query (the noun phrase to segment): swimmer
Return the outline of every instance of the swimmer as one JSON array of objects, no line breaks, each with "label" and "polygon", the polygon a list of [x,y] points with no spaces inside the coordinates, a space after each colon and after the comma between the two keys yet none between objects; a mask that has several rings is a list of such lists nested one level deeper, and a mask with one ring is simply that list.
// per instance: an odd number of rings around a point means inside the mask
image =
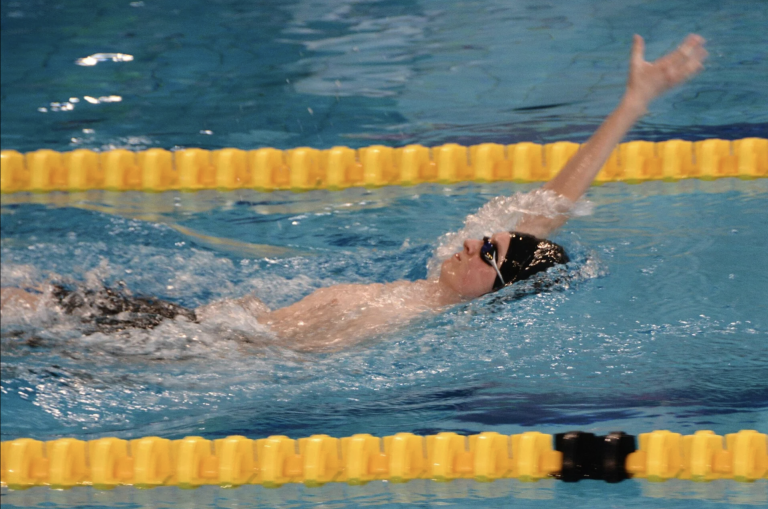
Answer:
[{"label": "swimmer", "polygon": [[[382,284],[343,284],[319,289],[294,304],[272,311],[254,297],[248,296],[232,301],[216,302],[191,310],[155,299],[131,297],[111,289],[80,291],[57,286],[35,293],[16,288],[1,288],[1,308],[10,305],[33,308],[48,294],[68,314],[79,314],[85,321],[99,317],[105,327],[117,330],[128,327],[151,328],[164,319],[180,317],[194,321],[203,321],[221,312],[227,306],[238,305],[273,330],[288,347],[300,350],[333,350],[342,348],[352,340],[376,335],[425,313],[470,300],[500,289],[568,260],[567,254],[559,245],[544,239],[568,220],[565,213],[554,217],[530,214],[523,217],[513,232],[502,231],[482,239],[466,239],[462,250],[442,262],[439,277],[415,281],[399,281]],[[615,147],[639,118],[645,114],[650,103],[667,91],[683,83],[702,70],[707,54],[702,37],[691,34],[675,50],[653,62],[644,61],[644,39],[635,34],[629,65],[629,77],[624,95],[617,107],[555,177],[539,190],[561,198],[572,204],[583,196]]]}]

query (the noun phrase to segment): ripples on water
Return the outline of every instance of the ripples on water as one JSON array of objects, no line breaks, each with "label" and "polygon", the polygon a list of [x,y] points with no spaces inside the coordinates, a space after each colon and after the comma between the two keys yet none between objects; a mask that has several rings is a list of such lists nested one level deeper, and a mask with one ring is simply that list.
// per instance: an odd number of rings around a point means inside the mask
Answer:
[{"label": "ripples on water", "polygon": [[[689,183],[635,186],[613,185],[594,189],[595,215],[574,219],[556,236],[574,260],[558,274],[547,274],[551,289],[535,294],[532,281],[437,314],[335,353],[298,353],[285,347],[241,309],[233,307],[218,321],[195,324],[178,318],[153,329],[83,335],[83,326],[74,318],[49,309],[30,313],[4,313],[2,329],[2,436],[110,435],[247,435],[328,433],[339,436],[364,431],[373,433],[500,430],[622,427],[632,432],[667,426],[682,432],[704,427],[726,432],[765,424],[766,321],[761,308],[766,276],[756,268],[765,265],[765,182],[696,182],[700,191],[690,194]],[[54,276],[93,285],[123,282],[136,294],[154,295],[189,307],[252,293],[274,308],[294,302],[317,288],[334,284],[422,278],[442,231],[461,228],[464,217],[492,196],[512,191],[508,186],[424,187],[306,194],[208,193],[187,208],[181,199],[152,202],[153,196],[100,194],[82,195],[67,206],[3,202],[2,285],[34,285]]]},{"label": "ripples on water", "polygon": [[687,32],[698,31],[709,41],[708,71],[683,88],[660,100],[629,136],[650,139],[764,136],[768,119],[764,57],[766,13],[748,2],[698,1],[695,11],[685,2],[651,2],[600,0],[543,3],[531,0],[446,3],[440,0],[366,1],[347,0],[273,1],[209,0],[129,2],[39,0],[35,3],[7,2],[0,4],[3,45],[2,147],[28,151],[43,147],[61,150],[163,147],[239,148],[389,144],[486,143],[584,141],[623,94],[631,35],[636,32],[646,36],[650,60],[673,48]]},{"label": "ripples on water", "polygon": [[[594,432],[711,429],[722,434],[743,428],[768,429],[766,287],[766,181],[726,181],[605,186],[592,190],[596,214],[573,220],[556,238],[573,258],[564,279],[545,293],[529,294],[525,285],[416,321],[410,327],[335,353],[307,354],[283,348],[248,315],[231,308],[221,324],[168,321],[154,330],[84,335],[82,324],[53,310],[3,315],[0,345],[2,438],[118,435],[122,437],[244,434],[248,436],[414,432],[418,433],[587,429]],[[2,147],[21,151],[89,149],[313,147],[534,141],[585,140],[622,94],[631,33],[644,34],[651,59],[672,47],[689,31],[699,31],[709,40],[708,72],[658,103],[629,136],[648,139],[766,136],[765,11],[743,2],[617,2],[543,2],[337,1],[242,2],[238,1],[38,2],[2,2]],[[442,246],[448,254],[461,236],[444,237],[493,196],[531,188],[498,184],[303,193],[57,194],[30,197],[2,196],[2,285],[35,285],[55,277],[95,286],[123,281],[135,293],[157,296],[188,307],[253,293],[273,307],[288,305],[324,285],[425,278],[429,259]],[[3,506],[252,506],[431,504],[492,507],[534,506],[605,507],[654,506],[636,495],[664,498],[664,507],[707,507],[707,501],[766,504],[765,483],[623,484],[477,483],[372,483],[364,489],[337,484],[306,492],[303,487],[181,490],[32,490],[3,495]],[[492,217],[465,230],[479,236]],[[133,57],[103,61],[97,52]],[[77,65],[90,55],[99,65]]]}]

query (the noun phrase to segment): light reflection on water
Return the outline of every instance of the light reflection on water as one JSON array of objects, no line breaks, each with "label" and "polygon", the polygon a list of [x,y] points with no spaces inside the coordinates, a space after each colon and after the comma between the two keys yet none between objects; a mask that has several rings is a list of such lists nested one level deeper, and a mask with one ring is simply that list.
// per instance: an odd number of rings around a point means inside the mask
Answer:
[{"label": "light reflection on water", "polygon": [[[212,2],[189,0],[180,8],[175,1],[157,0],[137,8],[128,3],[71,0],[64,6],[50,0],[39,0],[35,5],[9,1],[0,5],[3,67],[2,148],[28,151],[49,147],[55,150],[163,147],[241,148],[352,145],[458,144],[572,141],[583,142],[622,96],[632,32],[645,35],[650,60],[675,46],[686,33],[698,30],[709,42],[710,56],[706,71],[682,89],[660,100],[630,135],[634,139],[702,138],[715,137],[730,139],[764,135],[768,115],[763,64],[765,12],[745,4],[699,0],[695,12],[682,2],[656,3],[605,0],[556,3],[493,1],[448,5],[438,0],[370,1]],[[103,103],[102,98],[121,97],[121,102]],[[81,99],[86,96],[100,102],[94,106]]]},{"label": "light reflection on water", "polygon": [[86,57],[78,58],[75,62],[76,65],[89,67],[97,65],[98,63],[110,61],[115,62],[130,62],[134,60],[133,55],[118,53],[96,53]]}]

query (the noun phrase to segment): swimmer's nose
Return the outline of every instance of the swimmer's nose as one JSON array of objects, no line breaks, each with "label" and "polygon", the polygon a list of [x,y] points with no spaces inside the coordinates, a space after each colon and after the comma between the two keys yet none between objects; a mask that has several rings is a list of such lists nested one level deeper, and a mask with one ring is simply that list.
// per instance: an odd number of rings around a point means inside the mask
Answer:
[{"label": "swimmer's nose", "polygon": [[469,255],[472,256],[480,252],[483,244],[482,240],[471,239],[467,239],[464,243],[464,248]]}]

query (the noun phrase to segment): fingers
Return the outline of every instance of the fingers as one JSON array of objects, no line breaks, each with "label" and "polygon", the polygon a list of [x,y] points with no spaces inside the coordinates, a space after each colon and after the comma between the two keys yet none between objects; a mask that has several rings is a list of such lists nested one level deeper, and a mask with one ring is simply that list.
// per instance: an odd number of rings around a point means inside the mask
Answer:
[{"label": "fingers", "polygon": [[695,34],[690,34],[679,47],[678,50],[682,55],[688,59],[692,59],[701,62],[708,56],[708,52],[704,48],[705,41],[702,37]]},{"label": "fingers", "polygon": [[708,53],[703,46],[705,41],[702,37],[695,34],[691,34],[682,42],[678,48],[654,62],[654,66],[661,70],[664,74],[668,82],[673,85],[681,82],[704,69],[702,64],[708,55]]},{"label": "fingers", "polygon": [[690,34],[683,42],[678,49],[681,58],[678,65],[679,65],[681,73],[687,77],[695,74],[699,72],[703,69],[703,61],[708,57],[708,52],[704,49],[705,39],[696,34]]},{"label": "fingers", "polygon": [[645,46],[643,38],[639,35],[635,34],[633,38],[633,44],[631,54],[631,65],[636,66],[644,61],[644,54]]},{"label": "fingers", "polygon": [[683,67],[684,72],[685,72],[689,75],[695,74],[699,72],[703,69],[703,62],[707,54],[705,50],[703,54],[698,53],[688,58]]},{"label": "fingers", "polygon": [[704,47],[704,42],[701,44],[696,46],[692,49],[692,53],[691,57],[699,62],[704,62],[707,58],[709,54]]},{"label": "fingers", "polygon": [[679,47],[679,48],[684,54],[688,55],[692,54],[695,49],[699,47],[703,47],[706,42],[704,38],[696,34],[689,34]]}]

